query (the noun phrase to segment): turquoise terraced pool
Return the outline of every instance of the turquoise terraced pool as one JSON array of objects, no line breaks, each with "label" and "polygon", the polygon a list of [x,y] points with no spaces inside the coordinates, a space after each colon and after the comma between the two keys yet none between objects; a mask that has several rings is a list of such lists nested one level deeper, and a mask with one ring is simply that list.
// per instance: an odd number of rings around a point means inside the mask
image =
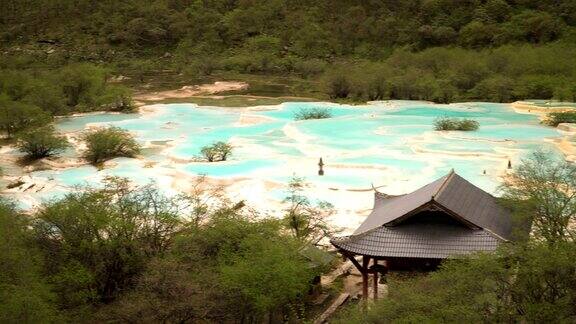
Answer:
[{"label": "turquoise terraced pool", "polygon": [[[554,146],[546,140],[559,136],[555,129],[540,125],[537,116],[516,113],[509,105],[489,103],[468,103],[444,105],[405,101],[376,102],[361,106],[352,106],[327,103],[285,103],[280,106],[239,108],[199,107],[193,104],[173,104],[152,106],[153,112],[127,115],[100,114],[61,119],[56,127],[63,132],[78,132],[88,127],[103,125],[114,125],[131,131],[145,147],[150,147],[141,159],[118,159],[102,171],[90,166],[55,171],[36,172],[31,175],[55,183],[55,196],[77,185],[98,183],[104,176],[112,175],[128,177],[140,183],[155,181],[171,191],[175,180],[202,175],[221,180],[247,179],[282,186],[294,175],[303,176],[315,187],[333,190],[362,190],[377,186],[390,193],[402,192],[413,189],[442,175],[453,168],[463,176],[492,193],[498,186],[499,177],[505,172],[508,160],[517,163],[522,156],[536,149],[546,149],[556,152]],[[480,122],[480,130],[472,132],[437,132],[433,130],[433,120],[441,116],[471,118]],[[216,141],[227,141],[235,147],[230,161],[219,163],[207,163],[198,160],[201,147]],[[320,120],[294,121],[294,114],[301,109],[323,107],[331,111],[333,118]],[[317,176],[317,162],[320,157],[324,159],[326,173],[324,177]],[[264,193],[271,199],[277,199],[279,188]],[[50,192],[34,194],[42,199],[50,196]]]}]

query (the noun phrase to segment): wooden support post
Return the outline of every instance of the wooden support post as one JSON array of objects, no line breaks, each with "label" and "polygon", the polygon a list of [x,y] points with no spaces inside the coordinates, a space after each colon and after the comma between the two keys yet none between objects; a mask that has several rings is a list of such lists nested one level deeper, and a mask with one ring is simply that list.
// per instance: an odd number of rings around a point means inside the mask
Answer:
[{"label": "wooden support post", "polygon": [[368,296],[368,265],[370,260],[370,256],[363,256],[362,265],[362,272],[361,270],[362,276],[362,285],[363,283],[362,290],[362,298],[366,303]]},{"label": "wooden support post", "polygon": [[374,300],[377,300],[378,298],[378,271],[376,271],[378,263],[378,259],[374,258],[373,263],[374,268],[373,285],[373,296]]},{"label": "wooden support post", "polygon": [[348,253],[342,250],[340,250],[341,253],[350,260],[357,269],[362,273],[362,267],[355,258],[353,254]]}]

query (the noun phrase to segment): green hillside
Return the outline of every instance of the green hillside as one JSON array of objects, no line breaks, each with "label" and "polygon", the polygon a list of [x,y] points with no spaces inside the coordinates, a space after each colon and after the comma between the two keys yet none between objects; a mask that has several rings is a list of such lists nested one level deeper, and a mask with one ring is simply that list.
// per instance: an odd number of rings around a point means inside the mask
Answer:
[{"label": "green hillside", "polygon": [[576,3],[572,1],[499,0],[481,1],[436,0],[384,1],[286,1],[176,0],[116,1],[27,0],[1,2],[0,32],[3,42],[3,69],[55,68],[73,62],[86,61],[110,67],[116,73],[128,74],[141,81],[161,70],[181,74],[186,81],[209,77],[238,78],[250,74],[289,76],[308,81],[291,90],[291,95],[311,95],[323,98],[358,100],[391,99],[421,99],[442,102],[470,100],[510,101],[527,98],[574,100],[576,73],[572,58],[576,57]]}]

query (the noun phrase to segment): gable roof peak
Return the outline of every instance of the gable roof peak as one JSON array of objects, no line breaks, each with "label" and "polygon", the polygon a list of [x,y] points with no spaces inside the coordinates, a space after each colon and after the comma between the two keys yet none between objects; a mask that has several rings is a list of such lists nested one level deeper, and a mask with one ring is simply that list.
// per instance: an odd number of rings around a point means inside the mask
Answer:
[{"label": "gable roof peak", "polygon": [[432,195],[432,199],[430,200],[433,200],[439,196],[444,190],[447,186],[450,181],[452,180],[455,175],[457,175],[453,168],[452,168],[449,173],[445,176],[443,181],[441,185],[438,188],[436,192]]},{"label": "gable roof peak", "polygon": [[387,224],[393,224],[427,206],[432,202],[440,206],[469,223],[480,228],[487,229],[503,238],[508,238],[511,227],[509,212],[497,204],[495,197],[472,184],[460,176],[452,169],[448,174],[410,193],[398,196],[390,196],[376,191],[375,196],[374,207],[371,213],[367,218],[356,230],[353,235],[357,235]]}]

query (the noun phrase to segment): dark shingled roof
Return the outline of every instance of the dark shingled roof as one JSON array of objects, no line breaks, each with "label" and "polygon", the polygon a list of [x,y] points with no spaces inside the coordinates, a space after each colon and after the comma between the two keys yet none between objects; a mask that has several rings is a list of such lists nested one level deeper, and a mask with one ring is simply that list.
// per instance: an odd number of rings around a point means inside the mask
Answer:
[{"label": "dark shingled roof", "polygon": [[[356,254],[387,257],[446,258],[450,255],[468,253],[475,251],[493,251],[499,243],[510,239],[511,229],[511,219],[508,211],[497,204],[496,198],[470,183],[452,171],[447,175],[409,194],[398,196],[391,196],[376,192],[373,211],[351,236],[336,238],[331,241],[336,247]],[[429,223],[426,217],[414,222],[407,221],[413,216],[420,215],[426,211],[439,211],[444,215],[449,215],[456,222],[448,223]]]},{"label": "dark shingled roof", "polygon": [[390,227],[382,226],[374,230],[355,236],[349,236],[332,239],[332,244],[341,249],[357,254],[381,257],[431,258],[446,258],[457,255],[466,254],[477,251],[494,251],[501,241],[483,230],[473,230],[462,226],[439,224],[409,224],[411,225]]},{"label": "dark shingled roof", "polygon": [[511,230],[511,219],[508,211],[499,205],[493,196],[467,181],[452,171],[447,175],[409,194],[398,196],[388,196],[377,192],[373,211],[354,233],[354,235],[360,234],[380,226],[394,224],[411,215],[411,213],[428,204],[434,203],[450,212],[463,221],[492,232],[505,239],[509,238]]},{"label": "dark shingled roof", "polygon": [[492,232],[505,239],[510,239],[512,222],[509,211],[498,204],[496,198],[454,173],[452,173],[444,188],[434,199],[439,204],[468,221],[479,227]]},{"label": "dark shingled roof", "polygon": [[353,234],[359,234],[391,222],[400,217],[405,215],[429,202],[434,195],[439,191],[448,176],[445,176],[407,195],[393,196],[383,196],[377,192],[373,210],[367,218],[356,230]]}]

